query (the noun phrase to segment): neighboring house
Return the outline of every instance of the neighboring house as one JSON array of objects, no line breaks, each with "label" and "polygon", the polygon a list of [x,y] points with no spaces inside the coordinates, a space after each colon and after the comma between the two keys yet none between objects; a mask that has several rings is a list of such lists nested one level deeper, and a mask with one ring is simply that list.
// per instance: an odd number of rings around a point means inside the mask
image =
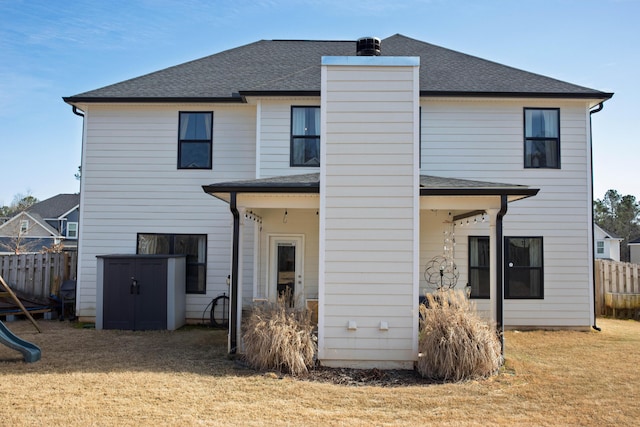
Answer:
[{"label": "neighboring house", "polygon": [[271,300],[288,287],[295,307],[318,303],[318,359],[326,366],[411,367],[417,358],[419,296],[441,285],[468,286],[479,310],[501,327],[554,327],[587,329],[594,324],[591,158],[591,116],[613,95],[530,73],[399,35],[382,40],[381,55],[376,56],[377,39],[354,41],[261,41],[65,99],[84,120],[77,313],[83,321],[96,317],[98,275],[96,256],[117,253],[187,253],[186,314],[191,321],[200,321],[208,303],[219,294],[231,292],[230,351],[242,350],[240,331],[243,311],[255,301]]},{"label": "neighboring house", "polygon": [[638,238],[628,243],[630,252],[630,263],[639,264],[640,264],[640,238]]},{"label": "neighboring house", "polygon": [[595,249],[594,254],[595,258],[600,259],[608,259],[616,261],[620,261],[620,244],[624,239],[616,236],[613,234],[603,229],[596,224],[594,224],[594,239],[595,243],[594,248]]},{"label": "neighboring house", "polygon": [[80,194],[60,194],[53,197],[34,204],[26,210],[15,215],[0,225],[0,252],[8,253],[13,252],[17,249],[23,252],[37,252],[50,247],[61,244],[64,250],[76,250],[77,246]]}]

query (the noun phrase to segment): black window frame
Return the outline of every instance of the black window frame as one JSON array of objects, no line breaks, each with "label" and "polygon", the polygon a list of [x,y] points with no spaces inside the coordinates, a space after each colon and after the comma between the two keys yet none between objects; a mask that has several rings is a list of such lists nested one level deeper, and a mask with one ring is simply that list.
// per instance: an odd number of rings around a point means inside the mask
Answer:
[{"label": "black window frame", "polygon": [[[212,170],[213,146],[213,111],[179,111],[178,126],[178,146],[177,165],[177,169],[182,170]],[[183,120],[183,114],[205,114],[209,115],[210,127],[209,137],[206,139],[181,139]],[[208,153],[207,164],[203,166],[194,166],[182,165],[183,157],[183,148],[191,144],[208,144]]]},{"label": "black window frame", "polygon": [[[544,299],[544,240],[542,236],[509,236],[504,238],[504,299]],[[539,259],[540,266],[522,265],[511,265],[512,259],[510,252],[510,241],[519,239],[526,239],[530,240],[535,239],[539,239],[539,245],[540,248]],[[530,272],[538,270],[538,276],[540,281],[539,286],[539,295],[512,295],[513,291],[511,283],[511,279],[514,272],[530,270]],[[528,284],[530,291],[531,289],[531,283]]]},{"label": "black window frame", "polygon": [[[165,236],[169,237],[169,248],[168,253],[162,252],[157,252],[154,254],[173,255],[178,254],[183,255],[187,255],[186,259],[185,278],[185,294],[206,294],[207,288],[207,252],[208,238],[207,234],[172,233],[148,233],[138,232],[136,240],[136,253],[141,255],[140,248],[140,238],[142,235],[149,236]],[[177,237],[191,237],[204,238],[204,247],[203,262],[194,262],[188,254],[179,253],[175,252]],[[202,274],[202,289],[198,289],[199,275],[195,279],[195,287],[193,284],[194,280],[190,280],[190,272],[194,267],[199,274]]]},{"label": "black window frame", "polygon": [[[315,109],[320,110],[321,106],[307,105],[292,105],[290,112],[290,167],[311,167],[313,168],[320,167],[320,135],[321,131],[320,127],[321,123],[317,123],[317,135],[306,135],[294,134],[294,110],[299,108],[308,109]],[[309,140],[317,141],[318,151],[318,165],[300,164],[295,163],[294,146],[294,142],[299,139],[305,139],[305,147]]]},{"label": "black window frame", "polygon": [[472,265],[472,250],[471,252],[472,239],[486,241],[487,249],[488,254],[490,251],[490,236],[470,236],[468,238],[468,284],[471,288],[470,298],[479,299],[490,299],[490,276],[487,276],[487,283],[478,283],[478,290],[482,291],[486,289],[486,293],[482,292],[478,292],[474,293],[474,285],[472,282],[472,270],[485,271],[490,274],[491,267],[490,262],[490,257],[487,258],[487,265]]},{"label": "black window frame", "polygon": [[[524,139],[523,150],[523,165],[525,169],[561,169],[561,142],[560,133],[561,129],[560,124],[561,119],[560,112],[560,108],[534,107],[524,107],[523,112],[523,135]],[[557,111],[557,122],[556,137],[527,135],[527,111]],[[537,142],[540,143],[540,142],[544,143],[549,141],[551,142],[555,141],[556,149],[556,153],[557,164],[550,166],[533,166],[532,161],[528,159],[532,155],[528,153],[528,146]]]}]

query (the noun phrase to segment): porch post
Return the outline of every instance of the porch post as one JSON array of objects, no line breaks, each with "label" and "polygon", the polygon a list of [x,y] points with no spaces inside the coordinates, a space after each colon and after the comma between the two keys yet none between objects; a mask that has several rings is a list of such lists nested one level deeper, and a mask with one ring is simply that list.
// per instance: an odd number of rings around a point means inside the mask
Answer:
[{"label": "porch post", "polygon": [[508,200],[506,195],[501,195],[501,207],[496,217],[496,253],[497,257],[496,264],[496,273],[497,277],[496,284],[497,295],[496,304],[497,323],[501,344],[501,352],[504,353],[504,322],[503,318],[504,312],[504,271],[503,222],[503,218],[507,211],[507,206]]},{"label": "porch post", "polygon": [[237,193],[233,191],[230,195],[230,207],[233,217],[232,251],[231,270],[230,308],[229,323],[229,335],[228,352],[234,355],[237,351],[237,334],[239,329],[238,324],[238,303],[237,299],[238,283],[239,261],[240,233],[240,216],[237,207]]},{"label": "porch post", "polygon": [[497,316],[497,305],[495,302],[498,296],[497,293],[498,274],[497,269],[498,264],[497,257],[497,247],[496,224],[497,217],[499,210],[497,209],[488,209],[487,212],[489,216],[490,223],[489,242],[490,257],[489,262],[490,270],[489,268],[490,280],[490,319],[497,324],[498,321]]}]

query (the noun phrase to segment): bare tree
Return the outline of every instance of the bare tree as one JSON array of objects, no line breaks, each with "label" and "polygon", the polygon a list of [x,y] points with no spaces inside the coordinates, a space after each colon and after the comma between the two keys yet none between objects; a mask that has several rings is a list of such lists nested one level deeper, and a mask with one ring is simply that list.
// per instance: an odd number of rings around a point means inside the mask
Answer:
[{"label": "bare tree", "polygon": [[37,244],[31,243],[27,237],[30,231],[35,225],[27,220],[17,219],[5,227],[5,237],[0,240],[0,250],[1,250],[17,254],[34,251]]},{"label": "bare tree", "polygon": [[[32,242],[27,238],[31,229],[35,226],[34,222],[28,220],[28,218],[16,218],[11,224],[7,224],[4,228],[4,238],[0,238],[0,250],[11,252],[16,254],[35,251],[38,243]],[[27,192],[26,194],[20,193],[15,195],[10,206],[3,206],[0,210],[0,216],[6,217],[6,222],[11,222],[13,216],[14,218],[21,213],[26,211],[39,200]]]}]

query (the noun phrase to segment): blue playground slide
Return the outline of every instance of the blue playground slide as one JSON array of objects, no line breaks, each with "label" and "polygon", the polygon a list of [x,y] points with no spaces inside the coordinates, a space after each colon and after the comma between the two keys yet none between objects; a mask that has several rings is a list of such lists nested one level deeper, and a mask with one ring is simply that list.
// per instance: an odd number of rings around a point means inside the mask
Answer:
[{"label": "blue playground slide", "polygon": [[0,321],[0,343],[4,344],[9,347],[22,353],[24,358],[24,361],[28,363],[37,362],[41,357],[41,351],[39,347],[31,343],[21,339],[15,335]]}]

